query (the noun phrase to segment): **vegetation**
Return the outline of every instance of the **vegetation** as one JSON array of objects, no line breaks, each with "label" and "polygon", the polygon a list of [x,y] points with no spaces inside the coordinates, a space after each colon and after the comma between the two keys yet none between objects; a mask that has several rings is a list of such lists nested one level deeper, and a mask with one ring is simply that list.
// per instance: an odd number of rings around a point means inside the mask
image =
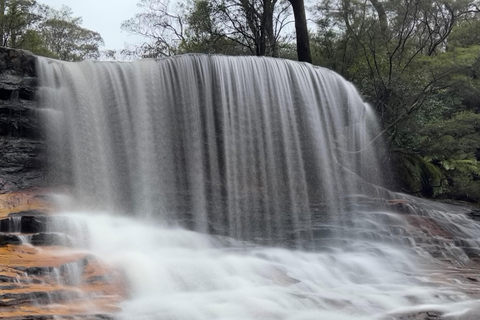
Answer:
[{"label": "vegetation", "polygon": [[298,36],[299,60],[306,61],[311,61],[308,40],[309,40],[303,0],[202,0],[180,1],[171,3],[167,0],[141,0],[138,5],[142,11],[122,24],[122,29],[129,32],[147,38],[145,43],[123,53],[144,57],[168,56],[181,53],[194,52],[241,55],[251,55],[279,57],[292,54],[291,43],[291,34],[287,31],[288,25],[293,23],[292,13],[295,12],[295,23]]},{"label": "vegetation", "polygon": [[390,147],[391,156],[405,191],[424,196],[454,198],[478,202],[480,195],[480,127],[479,76],[480,68],[480,41],[477,30],[480,26],[479,5],[477,1],[463,0],[424,1],[420,0],[371,0],[367,1],[345,0],[323,0],[315,7],[317,31],[313,37],[314,62],[338,71],[355,84],[377,111]]},{"label": "vegetation", "polygon": [[[478,202],[480,198],[480,37],[480,0],[316,0],[310,10],[315,22],[308,31],[303,0],[144,0],[139,1],[141,12],[122,24],[122,30],[145,37],[145,43],[123,50],[123,54],[135,57],[159,57],[191,52],[237,55],[262,55],[287,58],[296,58],[335,70],[354,83],[376,111],[383,127],[383,133],[390,151],[386,160],[393,163],[404,191],[430,197],[446,197]],[[100,57],[99,47],[103,42],[99,34],[81,27],[81,19],[73,17],[69,8],[55,10],[31,0],[0,0],[0,32],[2,45],[28,49],[37,54],[73,61]],[[104,53],[114,57],[115,52]]]},{"label": "vegetation", "polygon": [[82,22],[81,18],[73,17],[71,10],[67,7],[63,7],[59,10],[38,3],[34,0],[0,0],[0,34],[2,42],[1,45],[15,48],[26,49],[31,51],[36,54],[60,59],[68,61],[77,61],[85,59],[98,58],[100,55],[99,47],[103,44],[103,40],[99,34],[95,32],[81,27]]}]

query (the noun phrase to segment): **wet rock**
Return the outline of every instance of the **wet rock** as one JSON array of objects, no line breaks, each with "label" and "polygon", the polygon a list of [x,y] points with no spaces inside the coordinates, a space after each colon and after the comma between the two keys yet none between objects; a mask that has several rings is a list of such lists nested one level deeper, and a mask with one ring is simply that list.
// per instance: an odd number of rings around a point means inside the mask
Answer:
[{"label": "wet rock", "polygon": [[9,293],[0,294],[0,307],[18,306],[24,304],[30,304],[32,300],[42,304],[52,303],[57,302],[61,302],[72,299],[78,299],[80,296],[80,294],[74,291],[60,290],[54,291],[42,291],[23,293]]},{"label": "wet rock", "polygon": [[5,232],[3,233],[11,232],[10,229],[11,219],[7,218],[8,219],[4,219],[0,220],[0,232]]},{"label": "wet rock", "polygon": [[16,212],[9,214],[9,217],[16,217],[21,216],[19,217],[28,216],[43,216],[47,215],[47,213],[43,211],[35,210],[27,210],[23,211]]},{"label": "wet rock", "polygon": [[7,218],[0,219],[0,232],[9,233],[15,232],[20,233],[34,233],[46,231],[46,226],[48,218],[46,213],[40,211],[34,210],[30,210],[26,211],[23,211],[10,214]]},{"label": "wet rock", "polygon": [[38,216],[23,216],[22,215],[20,225],[21,223],[21,232],[24,233],[38,233],[47,231],[48,220],[47,216],[36,215]]},{"label": "wet rock", "polygon": [[[0,161],[0,193],[8,192],[31,188],[35,186],[41,187],[46,186],[44,166],[45,160],[44,152],[45,146],[44,142],[26,138],[17,138],[7,135],[0,135]],[[0,128],[4,125],[0,122]]]},{"label": "wet rock", "polygon": [[[49,213],[52,207],[49,199],[40,191],[29,191],[0,194],[0,228],[16,229],[16,233],[0,233],[0,319],[23,320],[29,319],[36,320],[114,320],[114,314],[120,310],[119,303],[127,297],[125,275],[119,270],[103,263],[94,256],[64,247],[72,244],[66,217],[57,217]],[[20,244],[21,240],[42,247]],[[26,231],[41,231],[19,234],[19,229]],[[55,228],[58,232],[51,232]]]},{"label": "wet rock", "polygon": [[40,120],[40,112],[34,100],[37,85],[35,63],[36,59],[34,55],[26,51],[0,47],[0,171],[0,193],[36,187],[45,185],[45,147],[44,136]]},{"label": "wet rock", "polygon": [[21,239],[16,235],[8,234],[0,234],[0,247],[9,245],[13,244],[17,245],[22,243]]},{"label": "wet rock", "polygon": [[466,214],[472,219],[478,221],[480,221],[480,210],[473,210],[470,212]]},{"label": "wet rock", "polygon": [[0,283],[11,283],[16,282],[16,279],[13,277],[8,276],[4,275],[0,275]]},{"label": "wet rock", "polygon": [[412,314],[404,315],[403,315],[399,317],[392,318],[392,319],[399,320],[444,320],[445,318],[441,316],[441,314],[437,312],[430,311],[428,312],[420,312]]},{"label": "wet rock", "polygon": [[85,315],[79,314],[81,315],[70,315],[66,316],[50,315],[36,315],[17,317],[2,317],[2,320],[114,320],[115,318],[114,316],[105,314],[91,314]]},{"label": "wet rock", "polygon": [[24,273],[29,276],[42,276],[49,275],[53,272],[54,268],[52,267],[47,267],[49,266],[43,267],[35,266],[33,267],[16,267],[15,269]]},{"label": "wet rock", "polygon": [[35,246],[54,246],[58,245],[67,246],[72,246],[72,242],[70,238],[66,235],[61,233],[38,233],[32,235],[30,241],[31,244]]}]

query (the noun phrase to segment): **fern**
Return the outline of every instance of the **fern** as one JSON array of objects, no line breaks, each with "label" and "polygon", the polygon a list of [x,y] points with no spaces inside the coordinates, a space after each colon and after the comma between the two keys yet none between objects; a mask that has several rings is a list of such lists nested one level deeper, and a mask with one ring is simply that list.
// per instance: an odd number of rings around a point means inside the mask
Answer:
[{"label": "fern", "polygon": [[458,170],[458,172],[465,174],[469,174],[473,175],[480,176],[480,165],[478,161],[474,159],[460,159],[462,160],[454,159],[448,159],[450,160],[446,160],[442,161],[442,165],[445,170]]},{"label": "fern", "polygon": [[425,157],[413,154],[403,156],[403,164],[404,172],[406,176],[406,180],[409,188],[415,192],[413,193],[420,193],[427,196],[438,196],[444,192],[444,182],[446,178],[440,167],[434,164],[436,158],[427,156]]}]

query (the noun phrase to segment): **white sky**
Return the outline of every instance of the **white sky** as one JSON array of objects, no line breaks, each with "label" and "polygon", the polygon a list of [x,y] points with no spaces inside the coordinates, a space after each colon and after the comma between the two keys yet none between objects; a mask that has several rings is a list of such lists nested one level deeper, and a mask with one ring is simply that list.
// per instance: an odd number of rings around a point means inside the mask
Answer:
[{"label": "white sky", "polygon": [[60,10],[62,5],[66,5],[72,9],[74,17],[81,17],[83,21],[82,27],[98,32],[103,38],[105,42],[105,49],[123,49],[125,43],[135,43],[135,36],[129,36],[127,32],[121,31],[120,26],[123,21],[133,17],[139,11],[136,5],[140,0],[37,0],[38,3],[45,4]]}]

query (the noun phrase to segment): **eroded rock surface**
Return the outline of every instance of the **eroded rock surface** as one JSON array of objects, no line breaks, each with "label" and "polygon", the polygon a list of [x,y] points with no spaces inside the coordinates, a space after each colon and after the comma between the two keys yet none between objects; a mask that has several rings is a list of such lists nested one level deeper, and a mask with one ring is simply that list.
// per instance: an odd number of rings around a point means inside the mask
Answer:
[{"label": "eroded rock surface", "polygon": [[120,310],[118,305],[126,296],[124,275],[121,271],[104,263],[99,259],[84,250],[74,248],[67,234],[61,232],[60,224],[53,223],[55,232],[51,232],[49,225],[57,218],[50,212],[53,208],[53,203],[39,191],[22,193],[0,194],[0,219],[2,227],[0,234],[0,319],[8,319],[12,320],[23,319],[39,320],[60,319],[98,320],[102,319],[109,320],[115,318],[115,313]]},{"label": "eroded rock surface", "polygon": [[35,56],[27,51],[0,47],[0,193],[16,191],[45,185],[45,172],[44,168],[45,158],[45,144],[39,117],[40,113],[34,100],[37,82],[35,67]]}]

